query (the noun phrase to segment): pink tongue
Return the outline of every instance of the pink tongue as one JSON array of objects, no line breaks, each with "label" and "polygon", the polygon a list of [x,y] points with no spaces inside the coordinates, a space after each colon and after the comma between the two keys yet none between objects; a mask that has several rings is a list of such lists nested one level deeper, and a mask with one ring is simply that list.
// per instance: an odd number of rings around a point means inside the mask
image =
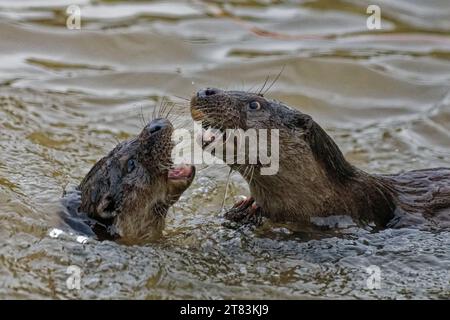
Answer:
[{"label": "pink tongue", "polygon": [[192,171],[191,167],[186,165],[181,165],[170,170],[168,175],[169,179],[179,178],[183,178],[188,177],[191,175]]}]

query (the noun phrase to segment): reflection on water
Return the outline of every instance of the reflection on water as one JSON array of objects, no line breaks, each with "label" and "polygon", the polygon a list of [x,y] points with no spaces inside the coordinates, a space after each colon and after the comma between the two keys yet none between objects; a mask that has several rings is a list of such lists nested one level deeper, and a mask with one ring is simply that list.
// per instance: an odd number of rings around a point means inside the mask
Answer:
[{"label": "reflection on water", "polygon": [[[267,225],[257,230],[225,226],[219,215],[227,172],[223,167],[211,167],[200,170],[195,182],[170,213],[164,238],[147,246],[125,246],[110,242],[79,244],[71,234],[55,239],[48,235],[53,225],[57,201],[65,187],[77,184],[93,164],[118,142],[138,132],[142,126],[141,112],[146,120],[164,95],[178,103],[176,126],[189,126],[191,122],[183,99],[199,88],[207,85],[245,90],[262,84],[267,75],[275,76],[284,65],[284,73],[268,94],[314,116],[332,135],[352,162],[368,171],[385,173],[426,167],[447,166],[450,152],[450,7],[447,0],[295,1],[245,1],[233,2],[211,1],[147,2],[70,0],[66,1],[0,1],[0,260],[0,297],[17,298],[359,298],[450,298],[450,235],[448,231],[436,233],[406,229],[372,233],[352,227],[335,231],[296,230],[284,225]],[[379,4],[382,9],[382,31],[367,31],[365,10],[368,4]],[[65,29],[66,9],[69,4],[79,4],[82,14],[82,30]],[[81,291],[70,291],[66,289],[67,269],[71,264],[82,267]],[[366,268],[372,264],[381,268],[381,289],[368,289]],[[227,206],[237,197],[248,192],[240,176],[233,176]]]}]

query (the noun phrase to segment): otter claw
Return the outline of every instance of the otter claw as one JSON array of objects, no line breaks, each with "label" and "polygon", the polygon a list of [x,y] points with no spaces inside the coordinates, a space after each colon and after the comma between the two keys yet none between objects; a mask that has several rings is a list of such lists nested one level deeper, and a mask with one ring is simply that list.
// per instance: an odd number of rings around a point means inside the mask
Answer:
[{"label": "otter claw", "polygon": [[229,211],[225,213],[224,217],[229,220],[240,223],[245,224],[253,224],[258,226],[262,224],[262,216],[261,209],[255,202],[254,198],[250,197],[246,199],[241,201],[240,201],[233,206]]},{"label": "otter claw", "polygon": [[246,209],[254,203],[255,201],[253,197],[249,197],[242,200],[233,205],[232,209],[231,210],[235,209],[244,210]]}]

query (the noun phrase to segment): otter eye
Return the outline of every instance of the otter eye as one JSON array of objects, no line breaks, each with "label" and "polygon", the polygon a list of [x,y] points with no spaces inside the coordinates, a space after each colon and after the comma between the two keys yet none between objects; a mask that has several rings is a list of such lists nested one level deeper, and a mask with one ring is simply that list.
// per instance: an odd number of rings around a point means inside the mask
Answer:
[{"label": "otter eye", "polygon": [[253,101],[249,103],[249,108],[252,110],[259,110],[261,107],[260,103],[256,101]]},{"label": "otter eye", "polygon": [[136,161],[133,159],[129,159],[127,163],[127,172],[130,173],[135,169],[136,165]]}]

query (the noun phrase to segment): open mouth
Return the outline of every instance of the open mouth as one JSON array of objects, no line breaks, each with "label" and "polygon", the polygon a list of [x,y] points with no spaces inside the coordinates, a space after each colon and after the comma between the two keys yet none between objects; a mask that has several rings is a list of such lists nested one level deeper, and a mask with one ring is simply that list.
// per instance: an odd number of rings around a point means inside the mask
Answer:
[{"label": "open mouth", "polygon": [[181,180],[185,179],[187,180],[192,179],[195,174],[195,167],[191,165],[187,165],[183,164],[184,165],[178,165],[171,168],[168,173],[168,178],[171,180]]},{"label": "open mouth", "polygon": [[193,120],[201,123],[202,127],[202,132],[197,137],[197,142],[201,145],[203,149],[207,148],[209,146],[213,145],[214,142],[218,142],[226,137],[224,132],[221,129],[210,126],[203,122],[205,120],[206,116],[204,112],[198,109],[198,108],[195,104],[194,98],[191,102],[191,115]]},{"label": "open mouth", "polygon": [[198,101],[196,96],[194,95],[191,99],[190,104],[190,108],[192,119],[195,121],[201,121],[204,119],[205,115],[203,111],[201,111],[198,105]]},{"label": "open mouth", "polygon": [[225,133],[220,130],[221,129],[217,129],[210,127],[204,127],[203,126],[201,135],[198,137],[198,141],[201,145],[203,149],[211,145],[215,142],[220,143],[225,137]]},{"label": "open mouth", "polygon": [[196,121],[201,121],[205,118],[205,114],[195,106],[191,106],[191,115],[193,120]]}]

